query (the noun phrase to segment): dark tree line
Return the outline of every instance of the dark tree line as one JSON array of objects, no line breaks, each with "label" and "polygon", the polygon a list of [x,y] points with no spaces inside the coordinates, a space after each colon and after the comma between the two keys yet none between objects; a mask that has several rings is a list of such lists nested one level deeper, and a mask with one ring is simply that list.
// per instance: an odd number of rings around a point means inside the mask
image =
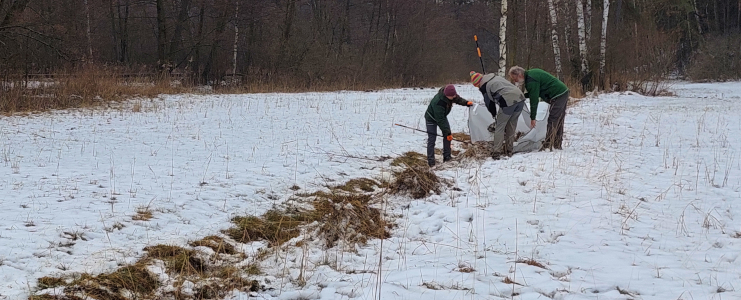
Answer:
[{"label": "dark tree line", "polygon": [[[467,80],[468,71],[480,69],[472,35],[478,35],[488,72],[496,72],[499,56],[499,26],[501,0],[53,0],[0,0],[0,72],[6,74],[60,73],[85,65],[106,66],[132,72],[155,72],[189,74],[198,82],[211,82],[237,72],[247,82],[310,88],[314,86],[360,87],[394,85],[418,85]],[[606,85],[622,80],[646,79],[672,75],[689,75],[696,79],[738,78],[741,52],[741,0],[610,0],[609,19],[607,25],[606,78],[600,83]],[[507,39],[507,65],[518,65],[555,71],[554,55],[547,0],[508,0]],[[558,43],[561,49],[561,62],[566,80],[582,80],[576,12],[577,4],[584,6],[587,32],[587,58],[593,75],[599,67],[603,0],[556,0]]]}]

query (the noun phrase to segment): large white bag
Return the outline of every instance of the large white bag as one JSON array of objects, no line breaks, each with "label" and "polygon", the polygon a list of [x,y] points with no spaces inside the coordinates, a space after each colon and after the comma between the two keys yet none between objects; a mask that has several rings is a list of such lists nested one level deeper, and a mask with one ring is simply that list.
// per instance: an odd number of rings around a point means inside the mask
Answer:
[{"label": "large white bag", "polygon": [[[525,152],[538,151],[546,137],[547,129],[547,120],[549,112],[549,105],[544,102],[540,102],[538,106],[538,110],[536,126],[532,131],[530,127],[531,120],[529,102],[525,105],[518,121],[516,131],[526,134],[519,138],[514,144],[513,152]],[[468,123],[472,142],[492,141],[492,134],[487,129],[489,125],[495,121],[485,106],[480,104],[475,104],[469,108],[469,119]]]}]

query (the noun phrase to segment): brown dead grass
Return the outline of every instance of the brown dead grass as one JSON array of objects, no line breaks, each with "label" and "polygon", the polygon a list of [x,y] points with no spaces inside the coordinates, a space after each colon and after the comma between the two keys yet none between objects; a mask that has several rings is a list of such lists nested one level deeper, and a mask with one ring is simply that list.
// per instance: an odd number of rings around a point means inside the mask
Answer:
[{"label": "brown dead grass", "polygon": [[38,279],[37,286],[40,289],[46,289],[64,285],[66,282],[64,279],[56,277],[50,277],[46,276],[48,277],[43,277]]},{"label": "brown dead grass", "polygon": [[211,235],[213,236],[207,236],[200,240],[194,241],[189,243],[189,245],[194,247],[198,246],[202,246],[210,248],[215,252],[219,254],[224,254],[233,255],[238,253],[234,246],[224,241],[224,239],[220,237]]},{"label": "brown dead grass", "polygon": [[165,262],[166,265],[169,270],[179,274],[190,275],[201,275],[205,272],[206,268],[204,261],[196,256],[195,251],[176,246],[168,245],[158,245],[146,247],[143,250],[147,252],[149,258],[159,259]]},{"label": "brown dead grass", "polygon": [[132,215],[132,220],[144,221],[148,221],[153,218],[153,214],[151,210],[147,208],[138,208],[135,215],[133,217]]},{"label": "brown dead grass", "polygon": [[292,214],[275,210],[270,210],[260,217],[255,216],[237,217],[232,218],[231,222],[236,226],[222,231],[236,241],[243,243],[247,243],[253,241],[264,240],[268,242],[270,246],[278,246],[293,238],[297,237],[300,233],[299,226],[305,225],[309,221],[306,215],[300,214]]},{"label": "brown dead grass", "polygon": [[[25,78],[16,78],[8,77],[1,79],[5,82],[12,84],[12,87],[7,86],[0,93],[0,113],[7,113],[47,111],[45,110],[98,106],[135,97],[148,98],[153,98],[161,94],[183,93],[186,89],[171,87],[170,78],[164,77],[152,78],[151,76],[145,77],[122,77],[120,73],[103,67],[88,66],[62,75],[53,75],[52,79],[30,79],[29,81],[42,81],[41,87],[28,86]],[[136,104],[133,110],[136,111]]]},{"label": "brown dead grass", "polygon": [[427,167],[425,162],[424,166],[415,165],[410,166],[401,171],[395,172],[394,171],[395,179],[391,184],[390,189],[391,194],[407,194],[415,199],[419,199],[427,197],[434,193],[438,194],[441,193],[441,181],[439,177]]},{"label": "brown dead grass", "polygon": [[484,160],[492,157],[493,153],[491,144],[488,142],[475,142],[471,144],[471,145],[460,157],[465,159]]},{"label": "brown dead grass", "polygon": [[525,264],[532,266],[538,267],[544,269],[549,269],[543,264],[538,262],[533,259],[529,258],[525,259],[520,259],[515,262]]},{"label": "brown dead grass", "polygon": [[347,182],[343,185],[341,185],[330,187],[332,189],[338,189],[343,191],[352,193],[361,192],[373,192],[376,188],[381,186],[381,184],[375,180],[368,178],[355,178],[357,179],[352,179]]},{"label": "brown dead grass", "polygon": [[398,157],[392,160],[390,164],[392,166],[405,167],[421,166],[419,167],[427,167],[427,160],[426,155],[416,152],[411,151],[405,153]]},{"label": "brown dead grass", "polygon": [[313,203],[314,210],[308,213],[312,216],[309,218],[320,223],[318,232],[324,239],[326,247],[330,248],[335,246],[338,241],[343,241],[349,244],[366,244],[369,238],[373,238],[384,239],[390,237],[389,229],[393,226],[383,218],[379,209],[370,206],[373,199],[371,195],[363,194],[347,194],[332,193],[317,196]]}]

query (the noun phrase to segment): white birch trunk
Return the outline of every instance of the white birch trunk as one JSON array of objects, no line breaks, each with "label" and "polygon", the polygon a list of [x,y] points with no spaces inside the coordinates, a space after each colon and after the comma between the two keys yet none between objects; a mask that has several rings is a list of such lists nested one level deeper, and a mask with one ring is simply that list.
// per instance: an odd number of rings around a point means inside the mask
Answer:
[{"label": "white birch trunk", "polygon": [[592,28],[592,8],[592,0],[586,0],[585,11],[585,18],[586,38],[586,39],[588,43],[591,38]]},{"label": "white birch trunk", "polygon": [[507,45],[506,42],[506,35],[507,13],[508,10],[507,5],[507,0],[502,0],[501,8],[500,29],[499,36],[500,40],[499,47],[500,56],[499,59],[499,66],[498,75],[504,77],[505,77],[506,73]]},{"label": "white birch trunk", "polygon": [[600,78],[600,83],[604,85],[605,76],[606,54],[606,38],[608,23],[609,10],[610,0],[603,0],[604,5],[601,36],[600,51],[600,66],[599,70]]},{"label": "white birch trunk", "polygon": [[576,6],[578,27],[579,43],[579,48],[581,59],[581,72],[582,76],[587,75],[589,68],[588,66],[587,53],[586,36],[584,14],[583,11],[582,2],[581,0],[576,0]]},{"label": "white birch trunk", "polygon": [[[567,61],[571,62],[572,58],[571,56],[573,52],[573,44],[570,39],[571,35],[571,24],[568,19],[564,21],[564,39],[565,43],[567,50],[566,48]],[[570,15],[570,11],[569,2],[571,1],[566,0],[561,7],[562,11],[561,15],[566,15],[566,16]]]},{"label": "white birch trunk", "polygon": [[86,32],[88,48],[89,61],[92,61],[93,57],[93,52],[92,48],[91,35],[90,14],[89,9],[88,0],[84,0],[85,11],[86,15]]},{"label": "white birch trunk", "polygon": [[[693,0],[693,5],[695,12],[695,18],[697,23],[698,31],[699,34],[703,34],[702,27],[700,21],[699,12],[697,8],[697,1],[695,0]],[[739,2],[740,6],[741,4],[741,0]],[[741,14],[741,9],[739,11]]]},{"label": "white birch trunk", "polygon": [[238,20],[239,1],[234,1],[236,2],[234,26],[235,28],[235,32],[233,48],[233,68],[232,73],[233,79],[236,79],[237,62],[238,52],[238,41],[239,37]]},{"label": "white birch trunk", "polygon": [[562,72],[561,60],[560,49],[557,31],[556,32],[557,24],[557,20],[556,11],[554,3],[554,0],[548,0],[548,4],[550,13],[551,26],[552,32],[552,43],[554,54],[555,64],[557,75],[559,79],[563,79]]}]

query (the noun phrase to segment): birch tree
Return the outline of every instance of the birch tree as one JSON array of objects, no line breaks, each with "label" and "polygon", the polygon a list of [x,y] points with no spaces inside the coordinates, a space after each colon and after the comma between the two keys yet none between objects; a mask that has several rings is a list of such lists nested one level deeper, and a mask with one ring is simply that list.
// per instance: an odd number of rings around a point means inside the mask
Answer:
[{"label": "birch tree", "polygon": [[586,35],[584,15],[582,3],[582,0],[576,0],[576,6],[578,27],[579,43],[579,48],[581,60],[581,73],[584,78],[589,70],[587,55]]},{"label": "birch tree", "polygon": [[609,11],[610,1],[608,0],[603,0],[603,8],[602,29],[601,33],[600,54],[600,60],[599,77],[600,83],[604,89],[605,85],[605,76],[606,54],[606,38],[608,22]]},{"label": "birch tree", "polygon": [[585,8],[584,15],[585,21],[586,39],[588,43],[591,38],[592,28],[592,21],[591,23],[592,17],[592,0],[585,0]]},{"label": "birch tree", "polygon": [[234,28],[235,32],[233,48],[233,59],[232,74],[233,78],[236,78],[237,62],[238,51],[239,29],[238,25],[239,9],[239,1],[237,0],[235,6],[235,13]]},{"label": "birch tree", "polygon": [[551,26],[552,36],[552,43],[554,54],[555,64],[557,75],[559,79],[563,79],[562,72],[561,60],[560,49],[557,31],[556,32],[557,24],[557,19],[555,7],[554,0],[548,0],[548,4],[550,13]]},{"label": "birch tree", "polygon": [[506,73],[506,65],[507,53],[506,34],[507,12],[507,0],[502,0],[501,9],[500,26],[499,39],[500,37],[499,50],[500,54],[499,61],[499,66],[498,75],[504,77]]}]

